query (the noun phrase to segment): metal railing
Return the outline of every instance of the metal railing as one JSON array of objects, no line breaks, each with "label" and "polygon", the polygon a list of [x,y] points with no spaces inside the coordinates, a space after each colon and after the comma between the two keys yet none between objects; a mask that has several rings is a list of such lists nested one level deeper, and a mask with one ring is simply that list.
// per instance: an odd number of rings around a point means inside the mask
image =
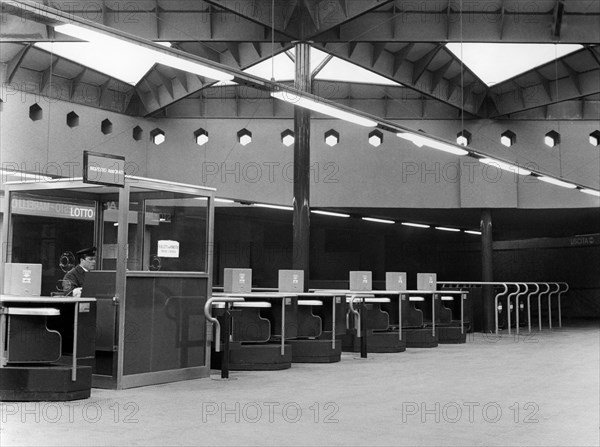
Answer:
[{"label": "metal railing", "polygon": [[542,331],[542,297],[547,294],[548,312],[548,325],[551,330],[552,326],[552,297],[557,296],[558,314],[558,321],[559,327],[562,327],[561,299],[563,294],[569,290],[568,284],[564,282],[491,282],[469,281],[437,281],[442,289],[450,289],[479,288],[485,286],[492,286],[495,290],[494,301],[495,331],[498,335],[499,327],[499,311],[500,299],[506,297],[508,334],[511,334],[512,325],[511,316],[512,298],[514,298],[514,307],[516,318],[515,324],[516,328],[516,333],[519,334],[520,326],[520,299],[526,295],[527,305],[528,331],[531,332],[531,300],[537,293],[538,303],[538,320],[539,330]]},{"label": "metal railing", "polygon": [[224,303],[225,307],[225,329],[226,333],[223,354],[221,361],[221,378],[225,379],[229,379],[229,362],[230,322],[229,308],[230,303],[245,301],[240,297],[211,297],[206,302],[204,306],[204,316],[207,321],[206,334],[208,342],[212,340],[213,332],[213,324],[215,328],[214,343],[215,341],[215,352],[221,352],[221,326],[219,320],[212,316],[212,307],[214,303]]}]

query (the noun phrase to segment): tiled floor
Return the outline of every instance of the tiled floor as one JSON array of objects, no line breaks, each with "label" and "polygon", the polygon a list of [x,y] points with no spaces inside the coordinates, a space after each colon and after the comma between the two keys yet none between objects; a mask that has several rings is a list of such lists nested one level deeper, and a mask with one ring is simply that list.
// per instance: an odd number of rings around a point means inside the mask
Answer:
[{"label": "tiled floor", "polygon": [[343,354],[342,362],[331,364],[294,364],[290,370],[269,372],[232,372],[230,382],[210,378],[120,391],[93,389],[91,399],[64,403],[2,403],[1,408],[0,445],[46,446],[51,445],[312,445],[477,446],[481,445],[516,446],[599,446],[600,368],[600,332],[598,322],[518,337],[505,335],[500,337],[471,334],[465,345],[444,345],[431,349],[412,349],[397,354],[370,354],[366,360],[355,354]]}]

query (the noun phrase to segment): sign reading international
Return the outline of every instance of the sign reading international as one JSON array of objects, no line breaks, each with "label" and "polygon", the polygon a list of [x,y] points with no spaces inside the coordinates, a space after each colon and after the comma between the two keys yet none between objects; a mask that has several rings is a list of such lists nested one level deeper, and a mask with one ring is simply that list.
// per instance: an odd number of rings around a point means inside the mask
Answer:
[{"label": "sign reading international", "polygon": [[125,157],[115,155],[84,151],[83,168],[83,179],[84,183],[90,183],[111,186],[116,186],[123,187],[125,183]]}]

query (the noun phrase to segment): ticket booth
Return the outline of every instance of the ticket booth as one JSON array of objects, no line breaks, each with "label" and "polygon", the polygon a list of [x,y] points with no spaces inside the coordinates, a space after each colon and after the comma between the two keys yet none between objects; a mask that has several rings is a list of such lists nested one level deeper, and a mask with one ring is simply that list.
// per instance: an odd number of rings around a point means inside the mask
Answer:
[{"label": "ticket booth", "polygon": [[42,265],[41,296],[61,296],[61,278],[74,262],[73,253],[86,246],[97,246],[96,270],[86,273],[82,296],[96,298],[95,353],[93,361],[93,387],[120,389],[209,376],[210,350],[207,340],[203,307],[211,292],[214,209],[214,189],[125,175],[121,185],[88,183],[79,178],[6,183],[5,188],[2,263],[2,273],[8,263],[34,263]]}]

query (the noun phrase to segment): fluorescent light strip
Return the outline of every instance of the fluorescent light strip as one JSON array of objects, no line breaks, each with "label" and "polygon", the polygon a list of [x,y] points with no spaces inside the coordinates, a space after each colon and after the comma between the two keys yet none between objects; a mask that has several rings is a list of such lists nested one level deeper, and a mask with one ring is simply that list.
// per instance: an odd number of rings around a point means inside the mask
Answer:
[{"label": "fluorescent light strip", "polygon": [[576,188],[576,185],[551,177],[542,176],[538,176],[539,180],[544,181],[544,182],[567,188],[572,189]]},{"label": "fluorescent light strip", "polygon": [[435,227],[435,229],[445,231],[455,232],[459,232],[460,230],[460,229],[445,227]]},{"label": "fluorescent light strip", "polygon": [[450,144],[446,143],[427,137],[413,133],[404,132],[398,132],[397,136],[406,140],[410,141],[419,147],[426,146],[443,151],[457,155],[467,155],[469,152],[466,150],[457,147]]},{"label": "fluorescent light strip", "polygon": [[430,225],[415,223],[407,222],[403,222],[400,224],[407,226],[415,227],[420,228],[430,228]]},{"label": "fluorescent light strip", "polygon": [[258,207],[274,209],[282,210],[293,211],[293,207],[277,205],[265,204],[259,203],[255,203],[254,206]]},{"label": "fluorescent light strip", "polygon": [[46,176],[39,173],[29,173],[21,171],[15,171],[3,169],[0,169],[0,174],[8,176],[18,177],[20,181],[28,180],[47,181],[52,180],[52,177]]},{"label": "fluorescent light strip", "polygon": [[465,233],[476,235],[481,235],[482,233],[480,231],[470,230],[464,230]]},{"label": "fluorescent light strip", "polygon": [[379,223],[392,224],[396,223],[395,222],[395,221],[383,219],[374,218],[366,217],[362,217],[362,220],[367,221]]},{"label": "fluorescent light strip", "polygon": [[347,218],[351,216],[349,214],[332,212],[328,211],[316,210],[311,210],[312,213],[330,216],[337,217],[342,217]]},{"label": "fluorescent light strip", "polygon": [[598,197],[600,197],[600,191],[595,190],[587,188],[583,188],[582,187],[581,192]]},{"label": "fluorescent light strip", "polygon": [[219,198],[214,198],[215,202],[224,203],[235,203],[235,201],[231,199]]},{"label": "fluorescent light strip", "polygon": [[230,81],[234,79],[234,76],[230,74],[182,57],[139,44],[134,41],[130,41],[124,38],[110,35],[83,27],[72,24],[63,24],[54,27],[55,31],[82,40],[97,43],[102,43],[109,47],[117,43],[125,49],[135,54],[146,53],[148,58],[152,59],[155,63],[159,63],[165,65],[191,73],[221,81]]},{"label": "fluorescent light strip", "polygon": [[288,91],[276,91],[271,93],[272,97],[292,104],[298,106],[305,108],[336,118],[367,127],[373,127],[377,126],[377,122],[343,110],[330,105],[307,98]]},{"label": "fluorescent light strip", "polygon": [[515,173],[521,175],[530,175],[531,171],[520,167],[516,165],[514,165],[490,158],[483,158],[479,160],[480,162],[503,170]]}]

